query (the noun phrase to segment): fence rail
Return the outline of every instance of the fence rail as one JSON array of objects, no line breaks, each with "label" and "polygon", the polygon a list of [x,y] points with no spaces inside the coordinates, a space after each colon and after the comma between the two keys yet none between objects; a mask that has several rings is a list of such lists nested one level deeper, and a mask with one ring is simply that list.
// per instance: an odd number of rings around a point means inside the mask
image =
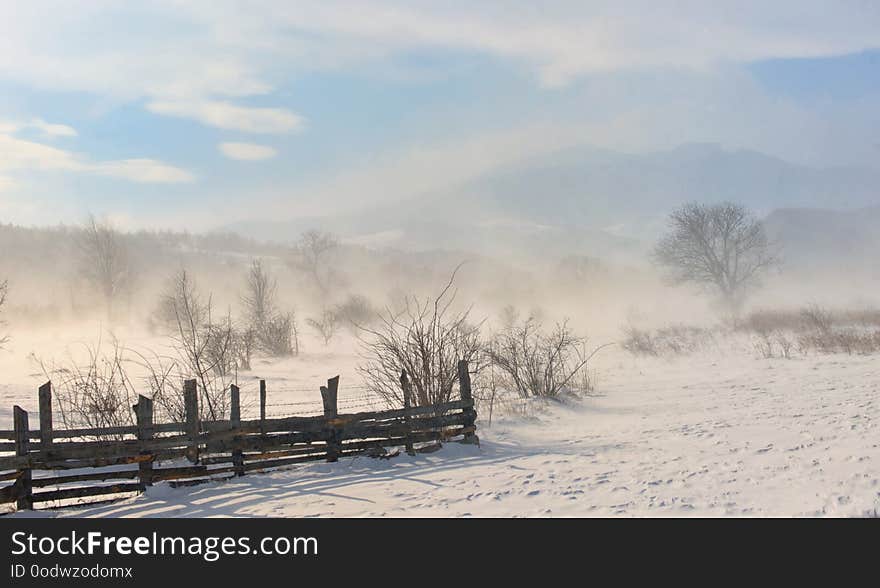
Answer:
[{"label": "fence rail", "polygon": [[[14,429],[0,431],[0,451],[15,455],[0,455],[0,482],[12,482],[0,488],[0,503],[15,502],[18,509],[30,509],[37,503],[92,497],[108,498],[121,493],[143,492],[149,485],[166,480],[177,486],[239,476],[252,472],[316,460],[336,461],[341,457],[370,453],[378,456],[383,448],[401,446],[413,454],[415,443],[461,438],[465,443],[476,443],[476,416],[470,385],[467,362],[459,362],[460,399],[432,406],[412,407],[411,386],[405,373],[401,377],[405,405],[402,409],[347,413],[338,412],[339,376],[330,379],[320,390],[324,415],[266,418],[266,381],[260,381],[260,419],[242,420],[239,386],[231,385],[229,420],[200,421],[196,383],[193,379],[184,383],[186,417],[183,423],[153,423],[153,400],[141,395],[133,408],[137,425],[53,430],[51,382],[39,388],[39,429],[29,429],[29,414],[18,406],[13,407]],[[191,465],[156,467],[162,461],[187,459]],[[111,440],[82,440],[91,437],[116,437]],[[56,472],[34,477],[34,472]],[[66,470],[74,473],[57,475]]]}]

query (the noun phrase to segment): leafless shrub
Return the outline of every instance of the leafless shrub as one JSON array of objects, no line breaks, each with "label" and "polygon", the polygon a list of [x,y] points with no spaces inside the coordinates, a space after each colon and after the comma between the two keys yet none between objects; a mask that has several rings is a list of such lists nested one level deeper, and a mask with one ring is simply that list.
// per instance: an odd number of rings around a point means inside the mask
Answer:
[{"label": "leafless shrub", "polygon": [[653,336],[651,331],[627,325],[624,329],[624,339],[621,345],[624,349],[635,355],[659,356],[660,352],[658,343]]},{"label": "leafless shrub", "polygon": [[795,341],[784,333],[778,332],[775,336],[775,342],[779,348],[781,357],[785,359],[791,359],[793,355],[792,352],[795,345]]},{"label": "leafless shrub", "polygon": [[880,313],[872,309],[834,311],[815,304],[797,310],[766,310],[754,312],[741,321],[739,328],[769,339],[777,347],[782,357],[791,357],[793,348],[804,354],[812,351],[820,353],[872,354],[880,351]]},{"label": "leafless shrub", "polygon": [[367,298],[361,295],[350,295],[347,299],[333,308],[333,313],[337,316],[339,321],[355,333],[361,327],[369,327],[375,325],[379,316],[379,312],[370,302]]},{"label": "leafless shrub", "polygon": [[490,364],[481,372],[480,377],[475,383],[472,379],[472,395],[474,400],[476,412],[481,415],[485,415],[484,422],[490,427],[495,413],[496,402],[505,391],[500,388],[497,370]]},{"label": "leafless shrub", "polygon": [[459,381],[457,364],[459,360],[469,361],[473,369],[478,369],[481,350],[480,325],[469,322],[470,308],[460,312],[451,310],[457,294],[453,286],[458,267],[449,281],[436,298],[428,299],[407,298],[402,312],[396,313],[389,309],[381,313],[377,327],[362,327],[360,335],[364,362],[359,368],[368,389],[384,399],[392,406],[402,406],[404,401],[400,381],[401,372],[406,370],[412,385],[414,406],[429,406],[449,401]]},{"label": "leafless shrub", "polygon": [[880,352],[880,329],[863,329],[850,327],[842,329],[830,330],[824,332],[817,330],[802,334],[798,338],[799,347],[805,352],[812,351],[826,354],[839,353],[868,355]]},{"label": "leafless shrub", "polygon": [[257,343],[257,338],[256,333],[252,328],[245,327],[233,330],[229,353],[238,371],[247,371],[251,370],[251,362]]},{"label": "leafless shrub", "polygon": [[769,359],[774,357],[772,332],[768,331],[765,331],[758,334],[757,340],[753,344],[755,349],[763,359]]},{"label": "leafless shrub", "polygon": [[329,344],[339,329],[340,320],[337,314],[332,310],[325,308],[317,318],[310,318],[306,321],[309,326],[316,331],[321,338],[325,347]]},{"label": "leafless shrub", "polygon": [[[588,362],[599,348],[588,354],[583,350],[585,339],[575,336],[566,322],[558,323],[551,331],[544,331],[541,321],[531,316],[496,334],[486,351],[488,361],[505,376],[505,385],[522,397],[558,398],[561,393],[585,393],[590,391],[589,378],[582,373]],[[580,389],[585,381],[588,389]]]},{"label": "leafless shrub", "polygon": [[818,305],[813,304],[801,310],[800,314],[804,321],[807,328],[823,334],[830,333],[834,323],[834,316],[829,310]]},{"label": "leafless shrub", "polygon": [[[294,313],[281,313],[276,303],[277,282],[264,266],[261,260],[255,259],[251,264],[246,280],[246,291],[242,298],[247,325],[245,330],[247,337],[241,338],[241,342],[251,344],[250,349],[257,348],[262,352],[274,357],[297,355],[299,350],[298,332]],[[247,348],[239,346],[238,349],[243,350]]]},{"label": "leafless shrub", "polygon": [[767,330],[797,332],[812,331],[827,332],[835,328],[846,327],[857,327],[861,328],[880,327],[880,310],[871,308],[851,309],[829,309],[815,304],[798,309],[764,309],[751,312],[740,321],[737,326],[738,330],[758,332]]},{"label": "leafless shrub", "polygon": [[299,332],[295,313],[291,311],[287,313],[280,313],[276,315],[263,325],[263,329],[257,333],[257,340],[260,350],[274,357],[295,356],[299,354],[300,347],[299,342]]},{"label": "leafless shrub", "polygon": [[[54,399],[61,422],[65,428],[100,428],[134,425],[132,406],[138,397],[134,386],[127,372],[125,350],[118,341],[113,340],[110,353],[104,354],[101,341],[93,346],[86,346],[87,359],[79,361],[69,357],[59,363],[48,363],[34,357],[46,379],[52,381]],[[121,438],[121,435],[112,435],[107,438]]]},{"label": "leafless shrub", "polygon": [[804,320],[799,311],[795,312],[764,309],[751,312],[740,320],[736,326],[737,330],[747,332],[762,333],[774,331],[798,331],[802,329],[804,324]]},{"label": "leafless shrub", "polygon": [[141,356],[143,366],[149,373],[147,380],[152,389],[154,400],[173,418],[183,418],[182,382],[187,379],[196,379],[198,387],[202,417],[212,421],[224,418],[228,410],[228,386],[236,380],[238,370],[247,367],[240,363],[242,339],[248,335],[240,335],[233,326],[230,315],[219,322],[215,321],[211,297],[203,299],[186,271],[182,270],[172,278],[162,298],[161,308],[173,318],[171,354],[163,356],[154,353],[151,357]]}]

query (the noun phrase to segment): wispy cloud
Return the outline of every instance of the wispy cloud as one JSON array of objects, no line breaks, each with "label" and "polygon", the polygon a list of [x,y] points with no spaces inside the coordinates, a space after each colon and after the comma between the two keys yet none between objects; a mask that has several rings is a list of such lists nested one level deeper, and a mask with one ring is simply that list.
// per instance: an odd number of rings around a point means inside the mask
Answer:
[{"label": "wispy cloud", "polygon": [[[96,3],[45,6],[39,1],[18,5],[11,16],[0,21],[0,76],[39,87],[91,92],[127,99],[147,98],[159,113],[191,117],[208,124],[231,115],[206,114],[212,100],[268,94],[286,74],[324,69],[355,68],[420,49],[446,49],[481,53],[526,66],[545,84],[559,85],[586,74],[647,67],[706,67],[714,63],[745,62],[769,58],[830,56],[880,47],[880,5],[856,0],[782,0],[771,3],[754,0],[682,1],[669,6],[650,0],[541,3],[503,1],[418,3],[395,0],[300,0],[294,3],[277,0],[260,0],[243,4],[234,0],[194,0],[183,3],[170,0],[143,6]],[[165,102],[180,99],[195,100],[186,107]]]},{"label": "wispy cloud", "polygon": [[146,107],[152,112],[160,114],[194,119],[204,124],[223,129],[257,133],[273,134],[293,132],[301,129],[304,123],[301,117],[285,109],[279,108],[260,108],[239,106],[228,102],[203,100],[195,101],[179,100],[175,101],[151,101]]},{"label": "wispy cloud", "polygon": [[0,133],[0,171],[6,179],[7,184],[12,181],[11,174],[41,171],[82,173],[113,177],[141,183],[175,183],[192,181],[196,178],[192,173],[177,167],[152,159],[132,159],[101,161],[91,161],[73,152],[37,142],[18,138],[7,133]]},{"label": "wispy cloud", "polygon": [[277,155],[277,151],[272,147],[250,143],[230,142],[225,142],[217,145],[222,154],[231,159],[249,161],[265,160],[273,158]]},{"label": "wispy cloud", "polygon": [[0,133],[11,134],[26,129],[34,129],[40,132],[43,136],[48,138],[67,137],[74,137],[78,135],[75,129],[67,125],[55,123],[49,123],[39,118],[34,118],[27,122],[7,121],[0,121]]},{"label": "wispy cloud", "polygon": [[84,171],[106,176],[119,178],[140,183],[183,183],[195,181],[195,177],[193,173],[175,166],[153,159],[140,158],[134,159],[117,160],[88,164],[84,167]]},{"label": "wispy cloud", "polygon": [[60,137],[73,137],[77,136],[76,130],[69,126],[63,124],[49,123],[41,119],[37,118],[32,120],[25,126],[34,128],[38,130],[44,135],[51,138]]}]

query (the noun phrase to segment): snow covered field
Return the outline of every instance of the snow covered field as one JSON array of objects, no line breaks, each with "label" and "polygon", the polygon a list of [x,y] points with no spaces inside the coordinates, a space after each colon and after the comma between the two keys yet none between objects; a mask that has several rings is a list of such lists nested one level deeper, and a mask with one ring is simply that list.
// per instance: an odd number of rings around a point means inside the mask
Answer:
[{"label": "snow covered field", "polygon": [[[317,463],[191,488],[173,489],[162,483],[141,496],[112,504],[15,516],[176,516],[393,517],[628,516],[874,516],[880,506],[880,455],[878,379],[880,368],[876,356],[814,355],[792,359],[759,359],[746,341],[728,341],[715,348],[676,358],[637,358],[620,349],[610,349],[596,359],[598,382],[596,396],[560,405],[534,406],[533,417],[496,416],[492,425],[478,421],[481,448],[451,444],[436,453],[383,460],[364,458],[344,459],[335,464]],[[338,366],[343,355],[310,356],[271,366],[270,379],[288,371],[312,382],[327,375],[326,365]],[[4,405],[11,404],[10,395],[3,395]]]}]

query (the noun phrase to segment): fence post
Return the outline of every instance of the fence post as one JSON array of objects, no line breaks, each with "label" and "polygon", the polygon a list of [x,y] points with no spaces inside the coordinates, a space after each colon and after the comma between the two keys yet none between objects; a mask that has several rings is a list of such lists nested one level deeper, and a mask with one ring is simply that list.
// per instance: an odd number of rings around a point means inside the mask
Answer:
[{"label": "fence post", "polygon": [[[15,443],[15,450],[16,456],[28,456],[29,450],[29,434],[28,413],[19,406],[13,406],[13,412]],[[33,508],[32,484],[31,486],[32,475],[30,467],[19,469],[15,485],[15,491],[17,508],[20,510]]]},{"label": "fence post", "polygon": [[[230,424],[232,429],[239,429],[241,425],[240,396],[240,388],[233,383],[230,387],[231,402],[230,405]],[[233,440],[232,462],[235,469],[235,476],[244,476],[243,452],[238,445],[240,439],[237,435]]]},{"label": "fence post", "polygon": [[467,360],[460,360],[458,363],[458,370],[461,400],[470,403],[470,406],[465,408],[463,411],[468,417],[468,423],[464,437],[463,442],[470,444],[479,444],[479,440],[474,431],[477,414],[474,408],[469,369],[469,365]]},{"label": "fence post", "polygon": [[266,399],[267,395],[266,384],[266,380],[261,378],[259,387],[260,393],[260,431],[261,435],[265,434],[266,406]]},{"label": "fence post", "polygon": [[[325,419],[331,420],[338,418],[338,393],[339,375],[327,380],[327,386],[321,386],[320,389],[322,397]],[[327,462],[336,462],[341,452],[341,446],[339,440],[339,431],[337,426],[328,422],[326,434],[327,442]]]},{"label": "fence post", "polygon": [[405,449],[408,455],[415,455],[411,434],[410,414],[412,394],[411,384],[409,380],[406,370],[403,370],[400,377],[400,381],[403,392],[404,402],[404,423],[406,431],[405,438]]},{"label": "fence post", "polygon": [[[153,422],[153,403],[152,399],[139,395],[137,404],[133,406],[136,414],[137,428],[137,439],[140,441],[147,441],[153,438],[154,431]],[[143,458],[139,463],[139,480],[142,492],[148,487],[152,485],[153,469],[153,459],[152,451],[143,448],[140,452],[140,456],[149,456],[149,459]]]},{"label": "fence post", "polygon": [[44,456],[48,458],[49,452],[52,448],[53,438],[52,392],[52,386],[51,381],[41,385],[38,392],[39,398],[39,413],[41,450]]},{"label": "fence post", "polygon": [[199,418],[198,405],[197,380],[186,380],[184,383],[184,397],[186,421],[186,432],[190,442],[190,445],[187,452],[187,457],[193,464],[198,463],[199,457]]}]

